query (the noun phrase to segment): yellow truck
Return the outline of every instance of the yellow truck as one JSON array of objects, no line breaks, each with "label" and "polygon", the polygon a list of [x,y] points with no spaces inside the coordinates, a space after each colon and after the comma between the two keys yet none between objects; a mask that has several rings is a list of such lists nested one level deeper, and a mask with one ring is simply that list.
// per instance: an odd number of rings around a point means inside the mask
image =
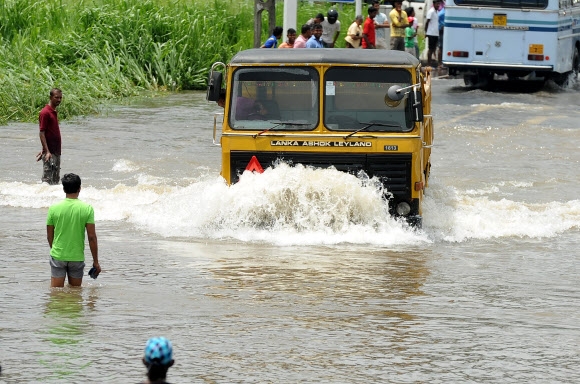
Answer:
[{"label": "yellow truck", "polygon": [[[313,167],[333,167],[340,171],[377,178],[383,183],[385,200],[392,215],[405,218],[411,225],[420,226],[422,222],[422,203],[430,172],[430,157],[433,140],[433,128],[431,110],[431,79],[429,70],[421,70],[421,63],[410,54],[398,51],[339,49],[250,49],[237,53],[227,65],[219,62],[212,66],[208,79],[207,100],[217,102],[225,109],[219,142],[222,150],[222,175],[229,184],[236,183],[245,170],[260,171],[279,161]],[[214,143],[216,139],[217,121],[214,118]]]}]

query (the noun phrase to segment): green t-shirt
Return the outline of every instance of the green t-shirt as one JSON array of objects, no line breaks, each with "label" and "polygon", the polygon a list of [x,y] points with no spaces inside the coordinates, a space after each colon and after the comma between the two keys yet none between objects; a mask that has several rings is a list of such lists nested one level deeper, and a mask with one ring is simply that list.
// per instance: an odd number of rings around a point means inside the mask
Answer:
[{"label": "green t-shirt", "polygon": [[72,199],[66,198],[66,199],[50,207],[48,213],[46,224],[49,226],[54,226],[54,237],[50,254],[54,259],[64,261],[84,261],[85,235],[86,224],[94,224],[94,211],[92,206],[77,199]]},{"label": "green t-shirt", "polygon": [[408,48],[413,48],[414,46],[414,39],[415,29],[410,26],[405,28],[405,47]]}]

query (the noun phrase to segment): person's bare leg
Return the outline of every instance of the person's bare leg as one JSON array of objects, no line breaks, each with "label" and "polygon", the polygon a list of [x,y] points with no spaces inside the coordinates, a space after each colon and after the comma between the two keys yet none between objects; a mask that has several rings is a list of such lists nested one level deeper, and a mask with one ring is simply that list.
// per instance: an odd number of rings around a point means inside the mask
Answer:
[{"label": "person's bare leg", "polygon": [[81,286],[82,282],[82,277],[80,278],[73,278],[69,276],[68,279],[69,284],[72,286]]},{"label": "person's bare leg", "polygon": [[51,278],[51,287],[64,287],[65,277],[60,278],[52,277]]}]

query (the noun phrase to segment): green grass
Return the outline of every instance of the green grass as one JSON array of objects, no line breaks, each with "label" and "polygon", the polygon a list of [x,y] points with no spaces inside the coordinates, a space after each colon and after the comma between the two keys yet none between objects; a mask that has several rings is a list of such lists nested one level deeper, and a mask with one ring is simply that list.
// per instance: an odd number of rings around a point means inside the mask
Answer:
[{"label": "green grass", "polygon": [[[64,100],[59,109],[59,118],[98,113],[99,107],[111,100],[116,100],[151,92],[205,89],[209,69],[215,61],[227,62],[236,52],[253,47],[253,0],[77,0],[32,1],[28,0],[0,0],[0,125],[11,121],[36,121],[40,109],[47,103],[49,90],[54,86],[63,89]],[[301,1],[298,8],[298,31],[302,24],[319,12],[326,14],[330,3],[309,4]],[[342,30],[337,46],[343,47],[346,30],[354,18],[354,5],[338,5]],[[283,2],[278,2],[276,12],[277,25],[282,25]],[[263,22],[262,42],[269,36],[268,25]]]}]

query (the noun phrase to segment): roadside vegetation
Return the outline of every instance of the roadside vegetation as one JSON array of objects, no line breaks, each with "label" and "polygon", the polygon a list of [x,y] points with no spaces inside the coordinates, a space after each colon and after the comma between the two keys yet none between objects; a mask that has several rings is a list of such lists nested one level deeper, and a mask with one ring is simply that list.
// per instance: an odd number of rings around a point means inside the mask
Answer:
[{"label": "roadside vegetation", "polygon": [[[35,121],[41,108],[47,103],[49,88],[56,87],[63,89],[64,100],[59,109],[60,120],[72,116],[98,113],[100,107],[110,101],[150,93],[185,90],[205,89],[209,69],[215,61],[227,62],[236,52],[253,47],[253,0],[76,0],[37,1],[25,0],[0,0],[0,120],[0,125],[11,121]],[[331,3],[316,3],[300,2],[297,15],[298,33],[301,25],[319,12],[326,13]],[[354,5],[337,5],[342,29],[338,42],[338,47],[343,47],[346,30],[354,19]],[[276,12],[277,25],[282,25],[283,2],[278,2]],[[269,36],[266,11],[263,20],[262,42]]]}]

